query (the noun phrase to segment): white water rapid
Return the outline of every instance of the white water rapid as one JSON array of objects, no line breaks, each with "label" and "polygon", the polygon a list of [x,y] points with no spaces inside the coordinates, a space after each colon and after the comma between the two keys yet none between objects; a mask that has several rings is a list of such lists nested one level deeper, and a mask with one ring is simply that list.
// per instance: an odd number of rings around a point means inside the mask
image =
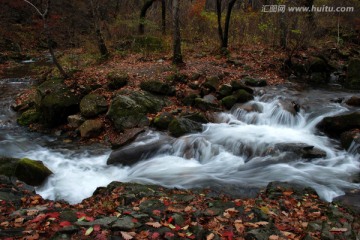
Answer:
[{"label": "white water rapid", "polygon": [[[285,181],[311,187],[315,189],[322,199],[330,201],[335,197],[343,194],[346,190],[360,188],[360,184],[351,182],[360,171],[359,155],[357,151],[359,146],[352,146],[352,150],[348,152],[338,147],[338,143],[319,133],[314,126],[326,116],[334,115],[348,110],[345,106],[337,103],[331,103],[329,99],[321,100],[327,94],[322,94],[317,97],[317,92],[313,90],[310,103],[306,103],[307,93],[296,97],[303,100],[303,107],[298,114],[292,114],[281,107],[281,100],[274,94],[266,95],[246,104],[245,108],[237,108],[228,113],[219,113],[218,118],[218,123],[203,124],[203,132],[184,136],[167,142],[166,150],[130,167],[116,166],[107,166],[106,162],[111,150],[105,148],[96,150],[83,148],[69,149],[63,147],[51,148],[35,142],[29,143],[29,138],[17,138],[15,143],[10,135],[0,140],[1,147],[11,150],[14,157],[26,157],[43,161],[54,173],[43,186],[37,188],[37,192],[45,198],[54,199],[63,199],[73,203],[79,202],[86,197],[90,197],[95,189],[100,186],[105,186],[112,181],[119,181],[158,184],[169,187],[187,188],[204,186],[232,184],[240,187],[251,188],[265,187],[270,181]],[[326,153],[326,157],[314,159],[304,159],[297,154],[279,150],[279,145],[296,144],[310,145]],[[149,131],[139,140],[134,142],[130,147],[156,141],[162,133]]]}]

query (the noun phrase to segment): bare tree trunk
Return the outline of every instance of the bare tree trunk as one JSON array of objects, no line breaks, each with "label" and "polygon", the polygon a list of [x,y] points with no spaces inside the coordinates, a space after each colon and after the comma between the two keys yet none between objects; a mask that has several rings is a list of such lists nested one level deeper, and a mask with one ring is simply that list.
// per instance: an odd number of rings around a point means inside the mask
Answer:
[{"label": "bare tree trunk", "polygon": [[280,46],[285,49],[286,49],[287,45],[287,29],[286,18],[285,13],[279,13],[281,14],[280,17]]},{"label": "bare tree trunk", "polygon": [[92,14],[94,21],[95,33],[97,41],[97,44],[102,58],[107,58],[109,55],[109,53],[104,40],[101,29],[99,25],[100,18],[99,17],[98,8],[98,4],[94,5],[93,0],[90,0],[91,10],[92,10]]},{"label": "bare tree trunk", "polygon": [[155,0],[147,0],[144,4],[141,10],[140,15],[140,21],[138,29],[139,34],[143,35],[144,33],[145,23],[145,19],[147,11],[152,5],[153,4]]},{"label": "bare tree trunk", "polygon": [[43,26],[44,30],[47,40],[48,49],[51,56],[54,64],[58,69],[60,73],[63,77],[65,79],[69,78],[68,74],[66,73],[60,64],[54,52],[52,45],[53,40],[52,42],[50,31],[47,22],[48,17],[50,10],[51,0],[47,0],[46,3],[46,7],[43,13],[41,12],[39,8],[37,8],[34,4],[27,0],[23,0],[35,9],[37,13],[41,16],[43,22]]},{"label": "bare tree trunk", "polygon": [[166,33],[166,0],[162,0],[161,4],[162,12],[162,34],[165,35]]},{"label": "bare tree trunk", "polygon": [[220,40],[220,46],[222,47],[224,45],[224,41],[223,34],[221,18],[222,18],[222,0],[216,0],[216,7],[217,17],[218,29],[218,33]]},{"label": "bare tree trunk", "polygon": [[179,3],[180,5],[179,1],[181,0],[173,0],[173,26],[174,30],[173,37],[173,63],[177,65],[183,63],[182,55],[181,50],[181,35],[180,30],[179,11],[180,8]]}]

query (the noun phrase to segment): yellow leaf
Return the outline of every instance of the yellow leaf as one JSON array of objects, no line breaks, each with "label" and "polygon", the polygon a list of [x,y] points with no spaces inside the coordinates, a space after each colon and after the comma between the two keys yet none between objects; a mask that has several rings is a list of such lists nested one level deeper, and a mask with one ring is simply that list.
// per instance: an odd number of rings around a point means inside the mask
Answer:
[{"label": "yellow leaf", "polygon": [[94,230],[93,227],[90,227],[86,230],[85,235],[85,236],[89,236],[93,231]]},{"label": "yellow leaf", "polygon": [[209,233],[211,234],[207,235],[206,240],[210,240],[214,239],[215,236],[214,233]]},{"label": "yellow leaf", "polygon": [[129,240],[133,239],[133,235],[132,237],[131,233],[121,231],[122,238],[123,237],[125,240]]}]

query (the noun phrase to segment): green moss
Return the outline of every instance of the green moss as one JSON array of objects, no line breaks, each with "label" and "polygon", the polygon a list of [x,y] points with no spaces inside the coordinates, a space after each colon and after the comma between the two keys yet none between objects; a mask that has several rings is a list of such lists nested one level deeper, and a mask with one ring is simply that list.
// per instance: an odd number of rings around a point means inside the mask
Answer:
[{"label": "green moss", "polygon": [[37,161],[26,158],[22,158],[24,159],[20,159],[16,167],[15,171],[15,175],[19,180],[23,181],[28,184],[34,186],[41,185],[47,177],[51,175],[52,173],[41,161]]},{"label": "green moss", "polygon": [[14,158],[0,157],[0,175],[4,175],[9,177],[14,176],[15,170],[19,160]]},{"label": "green moss", "polygon": [[229,95],[231,96],[224,97],[221,101],[221,103],[225,108],[230,109],[235,105],[237,101],[237,97],[233,95]]},{"label": "green moss", "polygon": [[253,95],[249,93],[245,90],[243,89],[241,89],[239,90],[234,93],[234,95],[237,99],[237,102],[242,103],[244,103],[250,101],[254,99]]},{"label": "green moss", "polygon": [[171,114],[167,112],[163,112],[165,113],[161,113],[159,116],[155,117],[154,122],[153,122],[155,127],[158,129],[163,130],[167,129],[170,123],[174,118],[175,117]]},{"label": "green moss", "polygon": [[141,82],[140,87],[142,90],[150,92],[156,94],[164,95],[168,95],[171,96],[175,94],[175,89],[168,84],[166,83],[160,82],[162,81],[150,80],[152,81],[147,81]]},{"label": "green moss", "polygon": [[21,115],[17,120],[18,124],[24,126],[29,126],[30,124],[38,122],[40,118],[40,113],[35,109],[30,109],[21,114]]},{"label": "green moss", "polygon": [[352,59],[349,63],[347,75],[346,83],[345,83],[347,87],[356,89],[360,89],[360,59]]},{"label": "green moss", "polygon": [[91,94],[87,95],[81,100],[80,105],[80,111],[82,116],[87,117],[95,117],[102,113],[106,112],[108,107],[106,99],[102,96],[97,94]]}]

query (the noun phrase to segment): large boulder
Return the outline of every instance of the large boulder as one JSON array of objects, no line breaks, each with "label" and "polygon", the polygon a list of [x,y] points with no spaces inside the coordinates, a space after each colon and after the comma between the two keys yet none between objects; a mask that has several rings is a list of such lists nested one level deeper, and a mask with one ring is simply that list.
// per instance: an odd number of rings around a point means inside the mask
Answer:
[{"label": "large boulder", "polygon": [[66,122],[68,116],[74,114],[79,111],[80,96],[79,96],[72,91],[60,80],[49,80],[37,87],[36,108],[40,114],[39,122],[43,124],[48,127],[53,127]]},{"label": "large boulder", "polygon": [[345,83],[346,86],[353,89],[360,89],[360,59],[356,58],[358,59],[354,59],[350,60],[347,71],[347,77]]},{"label": "large boulder", "polygon": [[31,160],[26,158],[21,159],[2,157],[0,157],[0,175],[4,175],[10,177],[15,177],[29,185],[38,186],[42,184],[46,179],[46,178],[53,173],[40,161]]},{"label": "large boulder", "polygon": [[349,149],[353,142],[360,144],[360,129],[354,129],[354,130],[343,132],[340,137],[342,147],[345,149]]},{"label": "large boulder", "polygon": [[95,117],[102,113],[106,112],[108,108],[108,105],[106,100],[105,97],[97,94],[90,94],[88,95],[87,95],[81,100],[80,105],[80,109],[81,115],[87,118]]},{"label": "large boulder", "polygon": [[346,104],[350,106],[355,106],[359,107],[360,105],[360,97],[354,96],[351,97],[351,98],[346,101]]},{"label": "large boulder", "polygon": [[252,87],[263,87],[267,86],[267,84],[266,80],[262,79],[257,79],[248,77],[246,78],[245,79],[245,84]]},{"label": "large boulder", "polygon": [[302,143],[279,143],[274,146],[273,151],[286,152],[294,153],[295,155],[305,159],[309,159],[322,158],[327,156],[326,152],[313,146]]},{"label": "large boulder", "polygon": [[198,132],[202,131],[202,124],[198,122],[191,120],[187,118],[182,117],[178,117],[171,121],[171,122],[169,125],[169,130],[172,136],[177,137],[190,133]]},{"label": "large boulder", "polygon": [[165,100],[143,91],[131,92],[124,91],[116,96],[112,101],[107,116],[111,119],[115,126],[116,130],[122,131],[127,128],[141,127],[149,125],[149,120],[147,117],[147,113],[155,113],[161,110],[167,104]]},{"label": "large boulder", "polygon": [[175,88],[169,84],[161,81],[153,80],[149,80],[151,81],[147,81],[141,82],[140,87],[142,90],[147,91],[154,94],[164,95],[173,96],[175,93]]},{"label": "large boulder", "polygon": [[244,89],[240,89],[240,90],[235,91],[233,95],[237,98],[237,102],[240,103],[244,103],[250,101],[254,99],[253,95],[251,94],[245,90]]},{"label": "large boulder", "polygon": [[333,137],[340,137],[340,134],[346,131],[352,130],[353,129],[360,128],[360,112],[353,112],[351,113],[345,113],[340,115],[329,117],[325,117],[317,126],[318,129],[322,131],[326,134]]},{"label": "large boulder", "polygon": [[175,118],[172,114],[167,112],[164,112],[154,118],[153,124],[157,129],[162,130],[166,130],[168,127],[171,121]]},{"label": "large boulder", "polygon": [[254,92],[254,90],[253,89],[249,87],[244,84],[243,83],[241,80],[233,80],[231,83],[231,85],[234,91],[239,90],[244,90],[250,94],[253,94]]},{"label": "large boulder", "polygon": [[133,165],[142,160],[147,159],[157,154],[162,153],[169,151],[171,147],[170,143],[172,142],[171,138],[165,136],[161,136],[158,140],[143,144],[131,144],[121,147],[118,149],[113,151],[110,155],[107,161],[107,165],[116,164],[121,164],[127,166]]}]

